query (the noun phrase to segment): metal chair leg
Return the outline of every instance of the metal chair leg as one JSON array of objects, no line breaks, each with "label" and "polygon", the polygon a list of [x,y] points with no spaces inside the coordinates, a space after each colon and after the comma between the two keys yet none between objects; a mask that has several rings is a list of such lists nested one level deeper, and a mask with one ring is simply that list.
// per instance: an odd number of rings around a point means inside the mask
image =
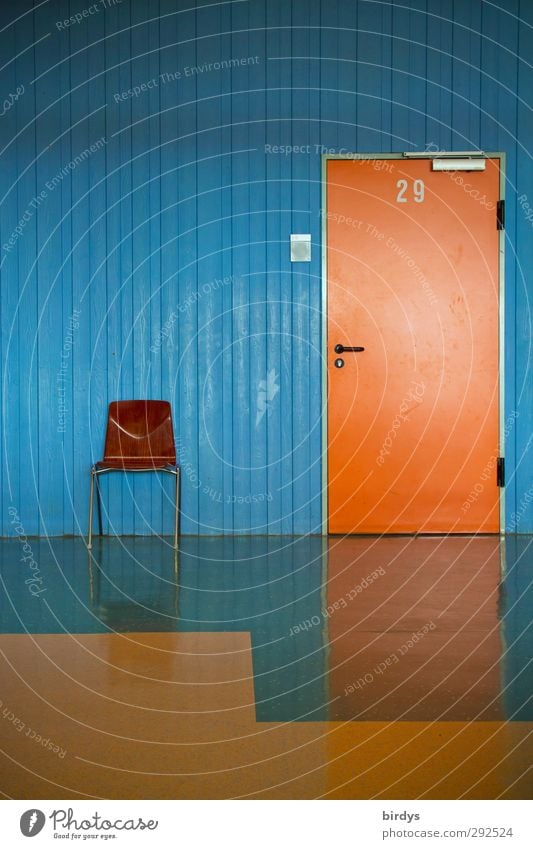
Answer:
[{"label": "metal chair leg", "polygon": [[95,478],[97,497],[98,524],[99,526],[99,535],[102,536],[103,534],[102,513],[100,484],[99,482],[98,473],[95,473]]},{"label": "metal chair leg", "polygon": [[178,547],[179,518],[180,500],[180,470],[176,468],[176,479],[175,502],[175,521],[174,544],[174,548],[177,549]]},{"label": "metal chair leg", "polygon": [[91,467],[90,480],[90,494],[89,517],[88,542],[88,549],[92,549],[92,535],[93,513],[93,507],[94,485],[94,471]]},{"label": "metal chair leg", "polygon": [[[89,522],[88,545],[88,549],[92,549],[94,488],[96,487],[97,499],[97,506],[99,529],[100,537],[103,533],[101,498],[101,492],[98,478],[98,474],[93,467],[91,470],[90,489]],[[180,514],[180,471],[178,467],[175,473],[175,518],[174,541],[174,549],[178,549],[179,528]]]}]

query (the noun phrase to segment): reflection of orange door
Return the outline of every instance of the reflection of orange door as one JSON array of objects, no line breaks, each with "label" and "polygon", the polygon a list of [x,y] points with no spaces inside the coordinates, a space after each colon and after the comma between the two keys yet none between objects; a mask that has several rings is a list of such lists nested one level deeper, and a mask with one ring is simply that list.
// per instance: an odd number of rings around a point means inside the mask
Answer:
[{"label": "reflection of orange door", "polygon": [[[328,396],[328,477],[329,533],[499,532],[499,490],[496,483],[499,436],[498,326],[499,322],[499,235],[497,227],[497,201],[499,197],[499,159],[487,159],[485,172],[433,172],[431,160],[347,160],[327,161]],[[334,352],[337,345],[364,347],[363,352]]]}]

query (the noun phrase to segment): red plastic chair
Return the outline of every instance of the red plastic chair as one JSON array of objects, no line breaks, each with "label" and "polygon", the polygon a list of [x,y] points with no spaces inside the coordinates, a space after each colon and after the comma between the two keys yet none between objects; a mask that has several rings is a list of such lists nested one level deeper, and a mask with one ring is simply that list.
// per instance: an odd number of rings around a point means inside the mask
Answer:
[{"label": "red plastic chair", "polygon": [[176,480],[174,548],[178,546],[179,512],[179,497],[180,471],[177,465],[170,404],[166,401],[147,400],[112,401],[109,406],[104,455],[103,459],[91,467],[88,549],[92,548],[93,502],[95,481],[97,490],[100,536],[102,532],[101,509],[101,498],[98,475],[113,471],[163,471],[174,475]]}]

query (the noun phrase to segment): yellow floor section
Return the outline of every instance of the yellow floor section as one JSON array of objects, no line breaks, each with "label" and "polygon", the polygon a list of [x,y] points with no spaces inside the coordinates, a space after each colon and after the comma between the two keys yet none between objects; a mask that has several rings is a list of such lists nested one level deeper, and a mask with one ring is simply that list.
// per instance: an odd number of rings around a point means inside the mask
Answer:
[{"label": "yellow floor section", "polygon": [[236,798],[525,798],[531,791],[531,723],[479,722],[404,722],[256,723],[250,638],[246,633],[114,633],[85,635],[0,635],[1,790],[6,798],[154,798],[171,799]]}]

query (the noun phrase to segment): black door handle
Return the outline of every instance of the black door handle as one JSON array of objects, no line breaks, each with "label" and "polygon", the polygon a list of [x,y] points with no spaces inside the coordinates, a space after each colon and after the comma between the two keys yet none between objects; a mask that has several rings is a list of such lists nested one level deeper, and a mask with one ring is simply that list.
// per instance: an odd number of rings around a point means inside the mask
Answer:
[{"label": "black door handle", "polygon": [[366,348],[359,346],[345,346],[341,344],[337,344],[334,349],[335,353],[341,354],[345,352],[363,352]]}]

